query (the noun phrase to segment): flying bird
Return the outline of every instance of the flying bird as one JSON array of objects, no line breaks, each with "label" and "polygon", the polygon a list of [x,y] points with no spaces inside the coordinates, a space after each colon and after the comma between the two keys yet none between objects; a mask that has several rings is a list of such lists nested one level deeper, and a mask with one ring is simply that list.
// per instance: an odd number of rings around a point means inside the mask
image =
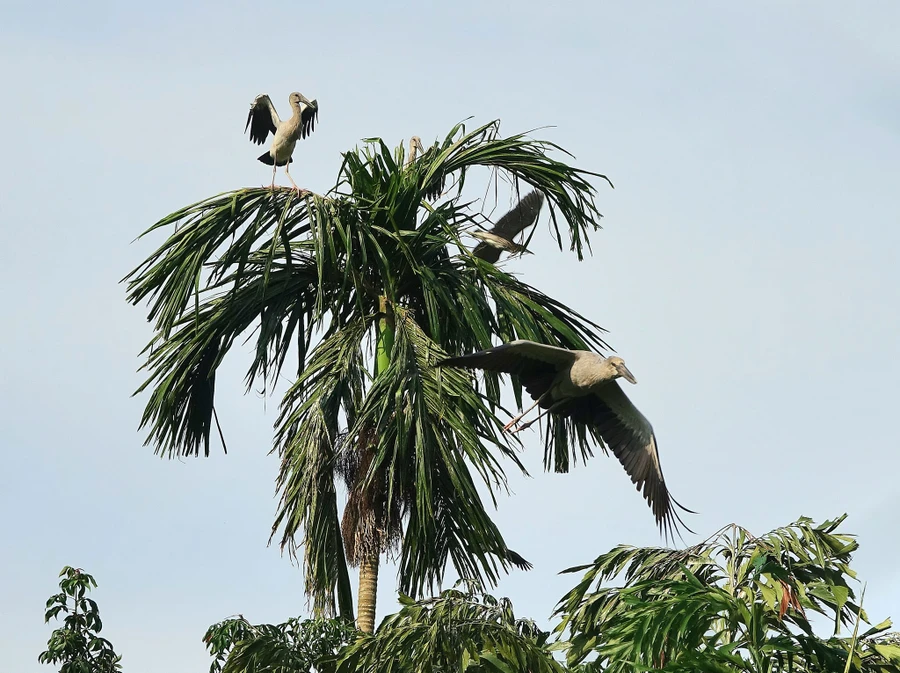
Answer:
[{"label": "flying bird", "polygon": [[525,247],[517,244],[513,241],[519,233],[536,222],[544,201],[544,195],[537,191],[532,191],[524,197],[509,211],[501,217],[490,231],[472,232],[473,236],[481,241],[474,249],[472,254],[491,263],[497,263],[503,250],[513,253],[520,253],[525,252]]},{"label": "flying bird", "polygon": [[[681,526],[693,533],[684,523],[673,505],[686,512],[695,513],[679,504],[669,493],[662,473],[656,440],[651,424],[631,402],[617,383],[617,377],[636,385],[636,380],[620,356],[605,357],[589,351],[560,348],[525,340],[518,340],[475,353],[441,360],[437,365],[493,371],[516,375],[535,403],[504,426],[507,431],[519,424],[513,433],[524,429],[548,413],[586,425],[612,451],[650,506],[660,530],[668,538]],[[526,423],[521,420],[538,405],[543,410],[536,418]]]},{"label": "flying bird", "polygon": [[297,191],[301,191],[289,174],[289,163],[293,161],[292,156],[296,144],[299,139],[305,138],[313,131],[318,112],[317,100],[310,101],[298,92],[290,93],[289,100],[293,115],[284,122],[280,119],[269,96],[265,94],[259,95],[252,102],[244,131],[250,130],[250,139],[257,144],[263,144],[270,132],[274,136],[268,151],[263,154],[257,159],[265,164],[273,166],[272,181],[272,188],[275,188],[275,175],[277,167],[283,166],[290,182]]}]

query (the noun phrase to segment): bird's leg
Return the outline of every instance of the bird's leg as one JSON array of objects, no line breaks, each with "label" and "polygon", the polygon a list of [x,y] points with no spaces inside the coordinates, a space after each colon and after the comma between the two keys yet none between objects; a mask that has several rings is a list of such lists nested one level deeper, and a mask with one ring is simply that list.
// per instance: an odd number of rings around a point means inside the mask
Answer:
[{"label": "bird's leg", "polygon": [[277,167],[277,163],[273,161],[273,172],[271,189],[274,191],[275,187],[275,180]]},{"label": "bird's leg", "polygon": [[515,434],[519,432],[523,431],[532,425],[550,412],[550,409],[545,409],[540,412],[537,417],[531,420],[520,425],[516,428],[511,431],[511,434]]},{"label": "bird's leg", "polygon": [[299,196],[301,192],[301,188],[299,188],[290,175],[289,170],[289,161],[285,166],[286,174],[291,183],[297,192]]},{"label": "bird's leg", "polygon": [[503,431],[507,432],[523,418],[528,413],[536,407],[537,407],[540,402],[540,398],[536,402],[527,409],[511,420],[504,426]]}]

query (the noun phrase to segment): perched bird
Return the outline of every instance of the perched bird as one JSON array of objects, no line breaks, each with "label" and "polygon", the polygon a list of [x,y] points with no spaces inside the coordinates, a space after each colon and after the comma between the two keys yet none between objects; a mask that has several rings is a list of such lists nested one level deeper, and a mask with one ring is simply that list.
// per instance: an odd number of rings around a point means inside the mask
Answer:
[{"label": "perched bird", "polygon": [[245,128],[250,130],[250,139],[257,144],[263,144],[270,132],[274,136],[268,151],[261,155],[258,160],[273,167],[272,182],[273,190],[275,185],[275,174],[278,166],[284,166],[288,178],[295,189],[300,190],[289,174],[289,165],[297,140],[305,138],[313,131],[318,112],[317,100],[309,101],[299,92],[290,93],[289,100],[293,115],[284,122],[280,119],[269,96],[265,94],[257,96],[251,104]]},{"label": "perched bird", "polygon": [[[423,189],[425,198],[429,200],[434,200],[441,196],[444,187],[445,177],[444,173],[437,173],[432,175],[427,185],[423,182],[425,176],[419,173],[419,187]],[[404,164],[404,168],[408,168],[414,164],[416,160],[426,155],[426,151],[419,136],[411,136],[409,144],[409,150]]]},{"label": "perched bird", "polygon": [[526,252],[524,247],[514,243],[514,239],[522,231],[536,222],[544,201],[544,195],[537,191],[532,191],[524,197],[509,211],[501,217],[490,231],[472,232],[473,236],[481,241],[472,252],[473,255],[491,263],[496,263],[499,259],[502,251],[517,253]]},{"label": "perched bird", "polygon": [[631,402],[616,382],[620,377],[633,384],[637,381],[619,356],[605,357],[589,351],[565,349],[525,340],[518,340],[472,354],[442,360],[436,365],[479,369],[516,375],[535,403],[508,423],[503,430],[508,430],[520,422],[530,411],[539,405],[543,410],[536,419],[520,425],[514,432],[523,430],[547,413],[572,420],[589,428],[611,449],[649,505],[662,532],[668,537],[678,529],[678,524],[689,530],[673,506],[690,513],[671,496],[666,486],[660,463],[655,435],[650,423]]},{"label": "perched bird", "polygon": [[409,150],[407,158],[404,165],[408,165],[414,162],[419,153],[424,154],[425,151],[420,138],[417,136],[412,136],[410,140]]}]

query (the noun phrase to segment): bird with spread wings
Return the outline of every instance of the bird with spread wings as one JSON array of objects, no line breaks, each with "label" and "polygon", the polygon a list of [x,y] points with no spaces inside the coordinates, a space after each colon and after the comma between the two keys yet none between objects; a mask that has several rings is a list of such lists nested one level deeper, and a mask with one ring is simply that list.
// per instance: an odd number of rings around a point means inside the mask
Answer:
[{"label": "bird with spread wings", "polygon": [[261,155],[258,160],[273,167],[272,174],[272,188],[275,188],[275,175],[277,167],[283,166],[290,182],[297,191],[301,191],[289,174],[289,164],[293,161],[292,157],[297,141],[307,137],[314,129],[318,113],[318,105],[316,100],[310,101],[296,91],[288,96],[293,116],[282,122],[269,96],[265,94],[258,95],[252,102],[245,127],[245,133],[249,128],[251,142],[262,145],[271,132],[273,137],[269,150]]},{"label": "bird with spread wings", "polygon": [[[661,531],[668,539],[678,532],[679,525],[691,532],[677,512],[676,507],[686,512],[696,513],[682,506],[670,494],[663,475],[655,435],[651,424],[629,399],[616,381],[619,377],[635,385],[637,381],[619,356],[605,357],[589,351],[566,349],[525,340],[518,340],[474,353],[442,360],[436,365],[488,370],[515,375],[534,402],[532,406],[510,421],[503,430],[521,431],[546,414],[569,419],[588,428],[617,458],[650,507]],[[536,418],[526,423],[520,421],[538,405],[543,410]]]}]

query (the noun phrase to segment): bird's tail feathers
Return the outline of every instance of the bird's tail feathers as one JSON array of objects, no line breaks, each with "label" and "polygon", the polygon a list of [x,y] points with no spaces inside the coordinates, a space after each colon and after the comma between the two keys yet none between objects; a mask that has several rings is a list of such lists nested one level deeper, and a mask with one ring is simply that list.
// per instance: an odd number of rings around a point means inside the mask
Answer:
[{"label": "bird's tail feathers", "polygon": [[[274,159],[269,151],[268,151],[259,156],[258,159],[259,161],[267,165],[271,166],[275,163]],[[280,162],[276,165],[283,166],[293,161],[290,157],[287,162]]]}]

